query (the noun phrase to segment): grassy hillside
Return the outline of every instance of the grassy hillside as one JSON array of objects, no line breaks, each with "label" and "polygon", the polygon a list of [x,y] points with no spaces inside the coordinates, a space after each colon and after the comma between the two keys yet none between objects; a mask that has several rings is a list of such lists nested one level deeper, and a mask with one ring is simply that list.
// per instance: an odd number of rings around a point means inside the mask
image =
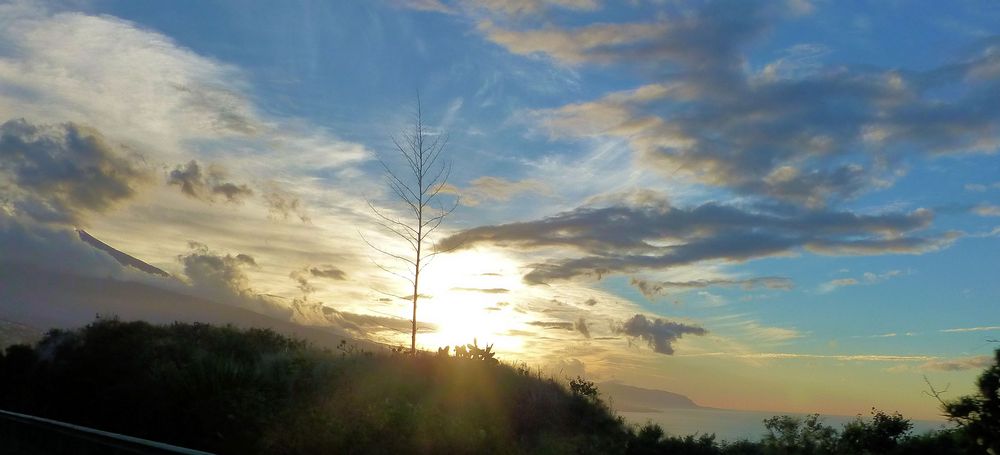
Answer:
[{"label": "grassy hillside", "polygon": [[787,454],[814,453],[984,453],[959,430],[911,437],[909,421],[896,414],[874,413],[870,419],[859,419],[838,431],[814,419],[798,420],[785,416],[768,419],[762,442],[717,443],[712,436],[670,437],[657,426],[629,427],[603,403],[593,383],[577,379],[566,385],[496,361],[489,352],[476,347],[462,348],[459,356],[425,353],[415,356],[395,352],[367,353],[345,343],[335,350],[323,350],[268,330],[189,324],[155,325],[104,319],[74,331],[53,330],[34,346],[9,346],[0,357],[0,408],[178,445],[226,454],[397,453],[705,453]]}]

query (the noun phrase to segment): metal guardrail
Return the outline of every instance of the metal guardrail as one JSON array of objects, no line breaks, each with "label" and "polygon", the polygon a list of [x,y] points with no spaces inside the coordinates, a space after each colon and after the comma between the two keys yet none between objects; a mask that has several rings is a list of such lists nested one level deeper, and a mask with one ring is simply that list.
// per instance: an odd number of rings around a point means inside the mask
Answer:
[{"label": "metal guardrail", "polygon": [[213,455],[211,453],[114,433],[30,415],[0,410],[0,451],[6,454],[56,454],[60,453],[85,454],[162,454]]}]

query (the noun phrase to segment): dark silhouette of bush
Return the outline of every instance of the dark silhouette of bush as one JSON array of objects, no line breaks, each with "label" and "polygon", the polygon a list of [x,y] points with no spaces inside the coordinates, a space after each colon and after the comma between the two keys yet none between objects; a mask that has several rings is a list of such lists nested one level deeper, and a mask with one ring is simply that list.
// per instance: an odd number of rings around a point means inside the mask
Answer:
[{"label": "dark silhouette of bush", "polygon": [[[495,353],[492,351],[493,345],[488,345],[484,348],[479,348],[477,339],[474,339],[472,344],[468,344],[464,346],[458,345],[454,348],[456,358],[482,361],[491,364],[497,364],[499,360],[495,358]],[[448,353],[448,347],[438,349],[438,354],[446,357]]]},{"label": "dark silhouette of bush", "polygon": [[713,434],[677,436],[654,424],[632,427],[610,409],[593,383],[577,376],[564,385],[522,364],[511,366],[498,362],[490,346],[480,348],[477,342],[461,347],[457,358],[444,353],[364,352],[345,343],[332,352],[264,330],[179,323],[165,326],[101,319],[77,331],[52,330],[36,346],[14,345],[0,353],[0,408],[223,454],[400,453],[760,454],[931,454],[985,453],[995,443],[997,366],[990,367],[979,380],[981,394],[948,403],[946,410],[963,425],[956,429],[910,436],[911,423],[900,415],[874,410],[871,419],[859,418],[838,430],[823,424],[817,414],[803,418],[776,416],[766,420],[762,441],[717,442]]},{"label": "dark silhouette of bush", "polygon": [[598,389],[592,381],[588,381],[578,375],[576,378],[569,381],[570,390],[574,395],[587,398],[593,400],[599,400],[599,395]]},{"label": "dark silhouette of bush", "polygon": [[871,412],[873,416],[868,420],[862,419],[860,414],[855,420],[845,424],[841,432],[838,443],[840,452],[860,454],[882,454],[889,453],[896,449],[902,439],[908,435],[913,426],[910,421],[897,412],[891,415],[873,408]]},{"label": "dark silhouette of bush", "polygon": [[994,362],[977,379],[977,394],[965,396],[953,401],[943,403],[944,411],[949,418],[959,424],[966,437],[983,450],[989,451],[995,454],[1000,454],[1000,348],[994,352]]},{"label": "dark silhouette of bush", "polygon": [[802,419],[789,416],[775,416],[764,421],[767,432],[761,440],[766,453],[786,455],[811,454],[823,454],[836,453],[837,431],[833,428],[823,424],[818,414],[811,414]]},{"label": "dark silhouette of bush", "polygon": [[579,399],[554,380],[530,376],[497,362],[490,347],[466,346],[469,358],[361,353],[344,346],[339,352],[321,350],[266,330],[190,324],[155,325],[104,318],[76,331],[51,331],[35,346],[11,346],[0,358],[0,404],[2,408],[149,439],[220,453],[244,454],[353,453],[623,453],[629,433],[625,423],[600,402]]}]

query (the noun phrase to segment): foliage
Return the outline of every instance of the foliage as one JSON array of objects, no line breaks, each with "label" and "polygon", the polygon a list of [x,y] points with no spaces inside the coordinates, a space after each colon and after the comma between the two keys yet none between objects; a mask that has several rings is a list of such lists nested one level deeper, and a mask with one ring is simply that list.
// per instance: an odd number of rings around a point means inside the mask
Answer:
[{"label": "foliage", "polygon": [[[495,358],[495,352],[492,351],[493,345],[489,345],[484,348],[480,348],[476,339],[474,339],[473,343],[462,346],[461,345],[455,346],[455,357],[457,358],[481,361],[490,364],[498,364],[498,359]],[[447,356],[447,348],[444,348],[444,355]],[[441,350],[438,350],[439,355],[442,354]]]},{"label": "foliage", "polygon": [[632,427],[608,408],[595,384],[577,376],[564,385],[531,371],[524,363],[509,365],[498,362],[490,346],[480,348],[477,342],[457,348],[454,358],[447,349],[417,355],[363,352],[345,343],[331,352],[265,330],[190,324],[155,325],[104,319],[74,331],[52,330],[36,346],[14,345],[0,353],[0,408],[46,417],[101,429],[224,454],[407,453],[757,454],[982,454],[995,446],[997,366],[990,367],[979,380],[981,394],[948,403],[946,411],[962,425],[958,428],[911,436],[911,422],[898,413],[890,414],[874,409],[869,419],[859,417],[839,430],[823,424],[819,416],[777,416],[764,420],[766,432],[760,441],[718,442],[713,434],[674,436],[655,424]]},{"label": "foliage", "polygon": [[846,424],[841,432],[839,443],[841,452],[861,454],[878,454],[889,453],[895,449],[899,443],[909,432],[913,426],[911,422],[898,413],[891,414],[872,408],[872,418],[866,421],[859,416],[853,421]]},{"label": "foliage", "polygon": [[55,419],[134,436],[225,454],[388,453],[620,453],[625,447],[629,429],[601,403],[577,400],[562,384],[525,374],[498,362],[490,346],[466,345],[467,358],[360,352],[346,344],[333,351],[319,350],[271,331],[195,324],[152,325],[147,323],[100,320],[76,331],[52,331],[35,346],[10,346],[0,358],[0,408]]},{"label": "foliage", "polygon": [[968,438],[981,448],[995,454],[1000,454],[1000,349],[996,349],[994,363],[981,374],[977,381],[978,394],[962,397],[953,401],[944,403],[944,411],[952,420],[958,423]]},{"label": "foliage", "polygon": [[822,423],[818,414],[811,414],[802,419],[789,416],[775,416],[764,420],[764,425],[767,432],[762,440],[762,444],[768,453],[781,454],[820,454],[835,453],[837,433],[835,429]]},{"label": "foliage", "polygon": [[578,376],[577,378],[571,379],[569,383],[571,392],[575,395],[595,400],[598,399],[599,394],[596,385],[592,382],[584,379]]}]

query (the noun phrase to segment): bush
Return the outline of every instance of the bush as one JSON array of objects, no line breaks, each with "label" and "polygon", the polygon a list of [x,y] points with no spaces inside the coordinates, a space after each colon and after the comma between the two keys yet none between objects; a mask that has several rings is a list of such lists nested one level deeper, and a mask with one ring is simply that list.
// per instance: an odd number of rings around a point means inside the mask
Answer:
[{"label": "bush", "polygon": [[1000,454],[1000,349],[996,349],[994,363],[981,374],[977,381],[978,394],[962,397],[958,399],[944,404],[944,409],[949,418],[958,423],[965,435],[977,446],[994,454]]},{"label": "bush", "polygon": [[913,425],[910,421],[898,413],[890,415],[874,408],[872,408],[872,419],[866,421],[859,416],[853,421],[846,424],[841,432],[838,444],[841,452],[860,454],[882,454],[889,453],[895,449],[903,438],[907,436]]},{"label": "bush", "polygon": [[346,347],[335,352],[320,350],[270,331],[194,324],[155,325],[104,319],[75,331],[52,331],[35,346],[13,346],[0,357],[0,407],[7,409],[144,438],[224,454],[381,453],[624,453],[628,429],[600,400],[581,400],[560,384],[521,373],[497,362],[490,346],[481,349],[476,342],[465,347],[466,355],[458,358],[431,354],[401,355],[364,353]]}]

